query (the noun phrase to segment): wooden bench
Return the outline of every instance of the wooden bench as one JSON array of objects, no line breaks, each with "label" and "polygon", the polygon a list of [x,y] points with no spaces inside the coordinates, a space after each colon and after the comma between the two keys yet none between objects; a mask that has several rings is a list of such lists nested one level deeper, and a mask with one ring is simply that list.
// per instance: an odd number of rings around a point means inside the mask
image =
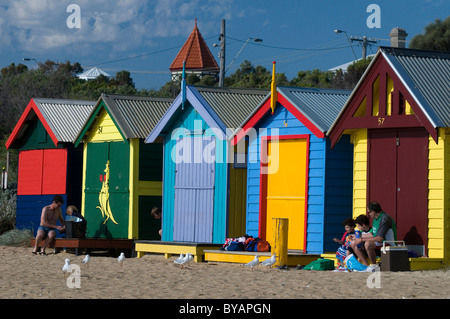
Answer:
[{"label": "wooden bench", "polygon": [[144,253],[160,253],[164,254],[166,258],[170,258],[173,255],[185,254],[189,253],[193,254],[194,262],[203,262],[204,250],[209,249],[220,249],[222,244],[199,243],[183,242],[170,242],[147,240],[136,240],[134,248],[137,254],[137,258],[140,258],[146,254]]},{"label": "wooden bench", "polygon": [[[130,253],[134,248],[134,240],[128,239],[113,239],[91,238],[57,238],[47,246],[53,248],[74,248],[76,255],[79,255],[79,249],[81,248],[93,250],[94,249],[117,249],[130,250]],[[31,241],[31,247],[35,247],[35,237]],[[41,247],[44,245],[45,240],[38,245]]]}]

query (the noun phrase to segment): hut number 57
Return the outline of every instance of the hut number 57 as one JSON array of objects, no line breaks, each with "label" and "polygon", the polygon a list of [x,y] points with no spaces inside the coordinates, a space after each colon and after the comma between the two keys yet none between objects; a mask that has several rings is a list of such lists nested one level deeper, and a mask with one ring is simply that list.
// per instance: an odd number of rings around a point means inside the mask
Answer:
[{"label": "hut number 57", "polygon": [[67,13],[71,13],[68,17],[66,21],[66,23],[67,27],[71,29],[74,28],[81,28],[81,10],[79,5],[75,4],[69,4],[66,10]]}]

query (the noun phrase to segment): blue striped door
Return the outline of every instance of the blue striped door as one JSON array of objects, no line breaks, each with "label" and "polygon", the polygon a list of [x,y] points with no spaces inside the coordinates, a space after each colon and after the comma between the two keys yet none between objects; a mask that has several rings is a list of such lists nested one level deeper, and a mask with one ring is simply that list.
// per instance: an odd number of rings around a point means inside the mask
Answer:
[{"label": "blue striped door", "polygon": [[215,141],[213,137],[203,137],[185,137],[177,140],[176,149],[175,199],[174,208],[173,241],[195,242],[212,242],[214,204],[215,160]]}]

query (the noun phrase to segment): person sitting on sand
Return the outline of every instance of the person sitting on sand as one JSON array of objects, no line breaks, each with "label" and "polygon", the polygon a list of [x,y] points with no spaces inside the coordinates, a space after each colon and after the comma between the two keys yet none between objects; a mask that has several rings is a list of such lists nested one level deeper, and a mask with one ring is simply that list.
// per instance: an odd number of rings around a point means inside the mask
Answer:
[{"label": "person sitting on sand", "polygon": [[[353,241],[352,247],[358,257],[364,265],[369,266],[366,256],[368,257],[371,264],[375,265],[377,252],[383,244],[383,241],[397,241],[397,231],[395,222],[392,217],[385,213],[378,202],[370,202],[367,208],[369,215],[372,219],[372,236],[357,238]],[[361,243],[360,247],[357,246]]]},{"label": "person sitting on sand", "polygon": [[[63,231],[65,228],[65,224],[64,220],[62,216],[61,207],[64,203],[62,196],[56,194],[51,205],[45,206],[42,210],[39,229],[38,227],[35,243],[35,246],[32,252],[34,254],[38,254],[38,248],[42,240],[46,239],[44,244],[41,250],[41,254],[46,254],[45,250],[48,244],[54,240],[56,236],[56,230]],[[61,226],[59,226],[56,224],[59,219]]]},{"label": "person sitting on sand", "polygon": [[[372,229],[370,225],[370,221],[368,217],[366,215],[362,214],[355,218],[356,227],[360,230],[361,234],[360,238],[368,238],[373,237],[372,233]],[[364,245],[360,244],[356,244],[356,242],[352,241],[348,251],[350,251],[357,257],[360,262],[364,262],[362,261],[365,260],[365,256],[367,256]],[[356,251],[355,249],[355,245],[357,249]]]},{"label": "person sitting on sand", "polygon": [[360,232],[355,230],[356,224],[352,217],[344,220],[343,224],[345,232],[340,240],[338,238],[334,238],[333,241],[342,245],[338,249],[336,253],[336,257],[338,260],[338,267],[343,265],[345,259],[350,253],[349,248],[353,239],[360,236]]}]

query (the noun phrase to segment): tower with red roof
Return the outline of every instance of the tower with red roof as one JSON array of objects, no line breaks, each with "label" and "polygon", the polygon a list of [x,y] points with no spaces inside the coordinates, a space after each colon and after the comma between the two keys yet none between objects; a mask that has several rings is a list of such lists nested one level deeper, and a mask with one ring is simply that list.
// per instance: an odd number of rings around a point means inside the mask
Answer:
[{"label": "tower with red roof", "polygon": [[211,75],[217,77],[220,70],[218,65],[214,57],[210,51],[197,26],[197,19],[195,19],[195,26],[185,43],[173,61],[169,68],[172,75],[172,80],[180,79],[183,69],[183,62],[186,62],[185,70],[186,74],[196,74],[200,77],[207,75]]}]

